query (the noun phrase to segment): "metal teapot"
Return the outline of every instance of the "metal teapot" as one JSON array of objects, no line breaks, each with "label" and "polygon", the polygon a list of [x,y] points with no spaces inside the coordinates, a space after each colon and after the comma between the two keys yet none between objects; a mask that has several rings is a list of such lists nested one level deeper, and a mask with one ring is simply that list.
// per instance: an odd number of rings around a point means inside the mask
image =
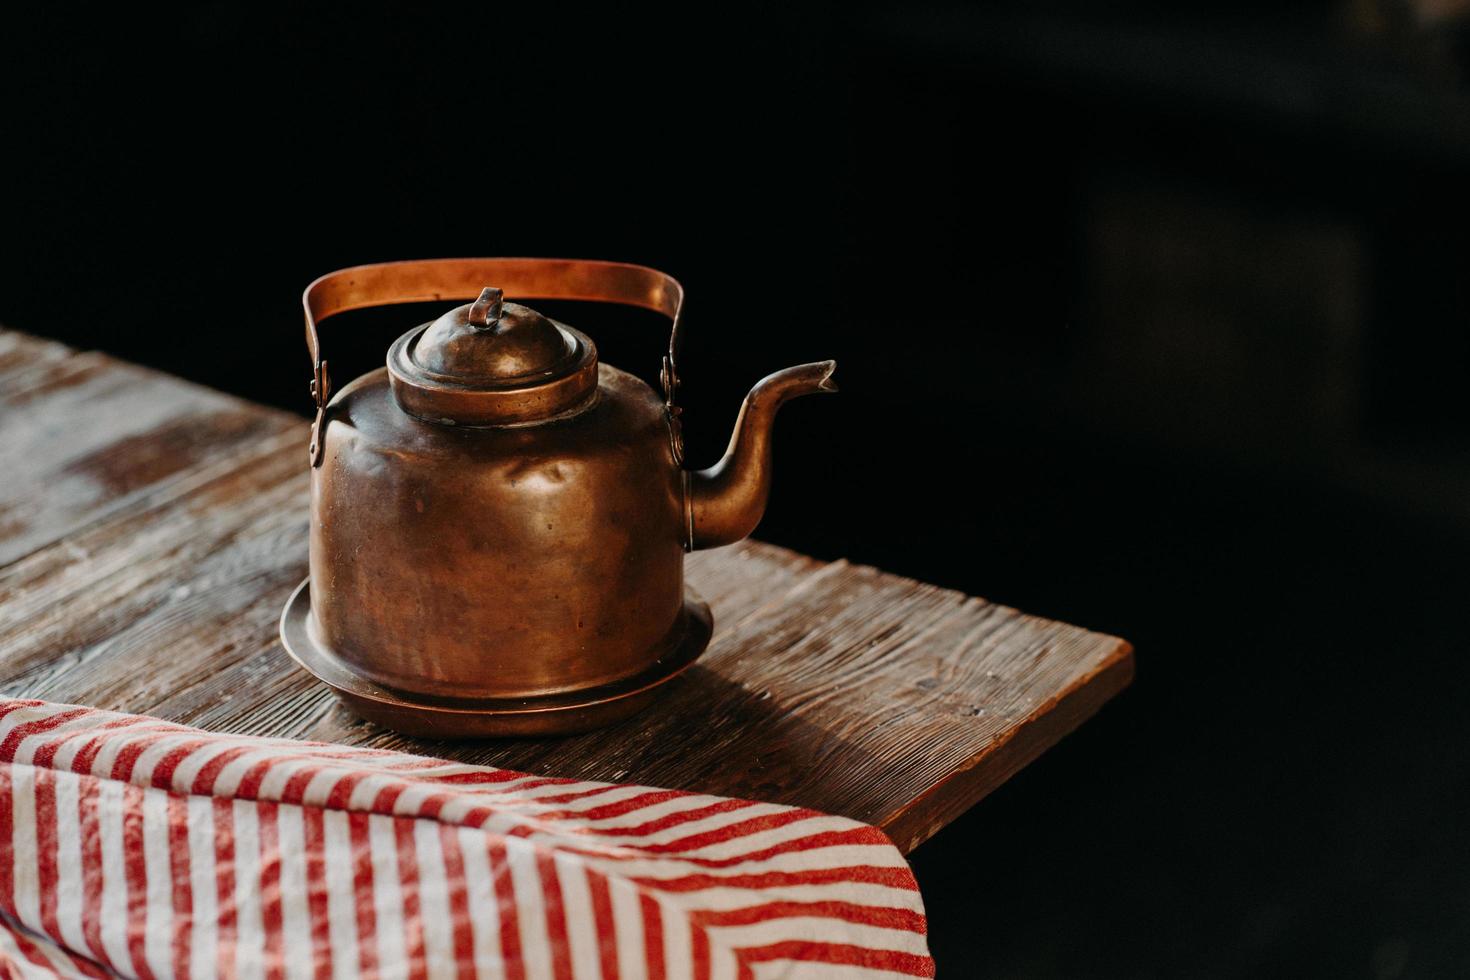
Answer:
[{"label": "metal teapot", "polygon": [[[282,642],[300,665],[333,688],[361,716],[406,733],[443,737],[567,733],[610,723],[638,710],[703,652],[713,628],[708,607],[683,582],[683,552],[736,542],[751,533],[765,509],[770,483],[772,421],[781,403],[800,394],[835,391],[833,360],[803,365],[769,375],[750,390],[725,457],[705,471],[684,469],[675,368],[684,290],[671,276],[643,266],[600,261],[493,258],[395,262],[344,269],[316,279],[303,294],[316,412],[311,433],[310,578],[295,591],[281,617]],[[600,361],[592,339],[509,299],[597,300],[646,308],[667,315],[674,325],[661,376],[663,396],[635,377]],[[405,333],[389,348],[386,366],[358,378],[333,395],[316,325],[339,312],[387,304],[455,299],[473,300]]]}]

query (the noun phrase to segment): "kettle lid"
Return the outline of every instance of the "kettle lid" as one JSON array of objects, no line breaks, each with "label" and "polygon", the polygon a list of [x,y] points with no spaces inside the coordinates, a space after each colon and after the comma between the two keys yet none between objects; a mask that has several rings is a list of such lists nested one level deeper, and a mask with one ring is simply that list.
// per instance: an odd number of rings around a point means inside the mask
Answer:
[{"label": "kettle lid", "polygon": [[387,365],[394,397],[405,411],[424,420],[446,424],[499,425],[536,421],[571,411],[587,399],[598,383],[596,346],[584,334],[524,306],[504,301],[501,289],[486,286],[474,303],[462,305],[399,338],[389,350]]}]

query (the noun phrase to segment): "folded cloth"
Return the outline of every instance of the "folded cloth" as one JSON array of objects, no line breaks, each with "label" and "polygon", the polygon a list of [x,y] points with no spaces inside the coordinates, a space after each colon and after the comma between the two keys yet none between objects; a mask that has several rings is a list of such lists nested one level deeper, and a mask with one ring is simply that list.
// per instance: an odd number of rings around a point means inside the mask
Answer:
[{"label": "folded cloth", "polygon": [[898,850],[874,827],[804,809],[643,787],[534,776],[381,750],[210,733],[156,719],[31,700],[0,700],[0,956],[9,976],[268,977],[416,976],[647,980],[705,978],[933,976],[923,908],[914,878]]}]

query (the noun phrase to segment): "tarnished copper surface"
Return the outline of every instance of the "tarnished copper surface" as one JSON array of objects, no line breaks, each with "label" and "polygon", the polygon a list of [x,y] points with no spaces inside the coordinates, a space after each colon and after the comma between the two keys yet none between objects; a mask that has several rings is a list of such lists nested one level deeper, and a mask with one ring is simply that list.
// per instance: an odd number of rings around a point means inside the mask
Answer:
[{"label": "tarnished copper surface", "polygon": [[[343,270],[315,281],[303,296],[319,417],[313,427],[310,586],[283,615],[282,634],[294,656],[364,715],[394,727],[437,735],[544,734],[582,729],[630,714],[702,650],[709,637],[708,611],[683,588],[683,550],[731,543],[751,533],[765,506],[770,484],[770,429],[775,412],[791,396],[832,389],[833,361],[790,368],[765,378],[748,395],[725,458],[706,471],[685,471],[679,456],[676,357],[682,289],[671,277],[645,267],[578,260],[462,259],[394,263]],[[591,339],[514,302],[512,297],[598,300],[653,308],[674,320],[661,397],[636,377],[599,362]],[[326,401],[331,389],[316,322],[342,310],[428,299],[475,299],[402,336],[390,349],[387,366],[357,379]]]},{"label": "tarnished copper surface", "polygon": [[622,681],[587,690],[525,698],[476,699],[448,696],[407,698],[393,690],[375,684],[335,658],[328,647],[313,635],[315,626],[310,613],[310,581],[299,585],[283,610],[280,631],[285,648],[297,663],[332,688],[355,713],[369,720],[404,733],[429,738],[458,738],[571,734],[619,721],[647,706],[666,685],[694,663],[711,638],[712,619],[708,606],[692,592],[687,595],[682,617],[666,639],[665,648],[645,670]]},{"label": "tarnished copper surface", "polygon": [[395,400],[404,411],[426,421],[458,425],[488,426],[532,421],[571,411],[586,402],[598,385],[596,346],[585,335],[518,304],[486,299],[488,287],[474,305],[457,307],[431,323],[405,333],[389,348],[387,368]]}]

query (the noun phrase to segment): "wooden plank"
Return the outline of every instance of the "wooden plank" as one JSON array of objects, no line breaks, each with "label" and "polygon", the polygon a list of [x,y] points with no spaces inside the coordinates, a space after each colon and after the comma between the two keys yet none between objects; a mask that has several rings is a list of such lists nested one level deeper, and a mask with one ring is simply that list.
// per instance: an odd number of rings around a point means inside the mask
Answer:
[{"label": "wooden plank", "polygon": [[[855,817],[883,827],[905,851],[916,846],[1089,716],[1131,678],[1132,654],[1122,641],[846,562],[823,563],[757,541],[689,556],[689,580],[712,603],[717,627],[709,652],[654,708],[612,729],[573,738],[437,743],[409,739],[356,720],[288,659],[276,638],[277,617],[287,595],[306,573],[307,478],[299,423],[280,428],[270,420],[226,462],[205,455],[142,493],[125,483],[86,513],[107,514],[0,570],[0,693],[147,713],[207,728],[391,747],[548,774],[644,783],[802,805]],[[72,385],[61,384],[37,396],[37,405],[76,407]],[[7,475],[0,499],[15,492]],[[186,412],[206,402],[183,399]],[[175,389],[155,375],[166,397]]]},{"label": "wooden plank", "polygon": [[33,337],[12,331],[0,329],[0,392],[21,387],[23,383],[20,378],[49,364],[76,356],[76,352],[64,344]]},{"label": "wooden plank", "polygon": [[77,353],[61,345],[0,330],[0,530],[0,566],[10,562],[94,522],[165,493],[178,481],[196,479],[201,472],[236,465],[234,457],[274,435],[304,428],[300,419],[96,353]]}]

